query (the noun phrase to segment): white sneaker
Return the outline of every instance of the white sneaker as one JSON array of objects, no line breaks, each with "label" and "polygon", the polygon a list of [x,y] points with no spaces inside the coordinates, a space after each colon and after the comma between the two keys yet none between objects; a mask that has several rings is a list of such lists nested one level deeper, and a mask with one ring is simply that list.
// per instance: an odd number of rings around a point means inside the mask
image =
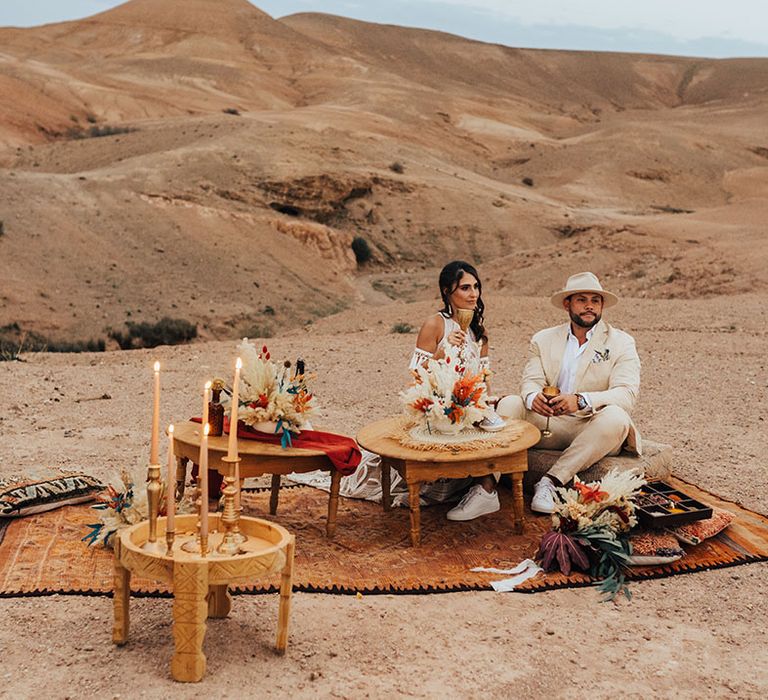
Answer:
[{"label": "white sneaker", "polygon": [[473,484],[456,507],[450,510],[446,515],[448,520],[457,521],[466,521],[474,519],[480,516],[492,513],[500,510],[500,505],[497,490],[490,494],[485,490],[481,484]]},{"label": "white sneaker", "polygon": [[539,481],[534,488],[534,495],[531,504],[532,511],[547,514],[551,514],[555,508],[554,498],[556,488],[553,482],[548,477],[544,476]]}]

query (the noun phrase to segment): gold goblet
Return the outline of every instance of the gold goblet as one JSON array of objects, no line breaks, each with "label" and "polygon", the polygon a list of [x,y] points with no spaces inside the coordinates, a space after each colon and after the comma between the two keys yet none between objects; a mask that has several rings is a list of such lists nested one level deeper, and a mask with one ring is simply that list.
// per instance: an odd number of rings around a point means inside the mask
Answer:
[{"label": "gold goblet", "polygon": [[[542,393],[547,400],[548,405],[552,399],[556,397],[560,394],[560,389],[556,386],[549,385],[545,385],[542,389]],[[549,425],[550,417],[547,415],[546,426],[542,433],[542,437],[547,438],[553,435],[549,429]]]},{"label": "gold goblet", "polygon": [[456,314],[458,323],[462,331],[466,333],[470,325],[473,318],[475,312],[474,309],[457,309]]}]

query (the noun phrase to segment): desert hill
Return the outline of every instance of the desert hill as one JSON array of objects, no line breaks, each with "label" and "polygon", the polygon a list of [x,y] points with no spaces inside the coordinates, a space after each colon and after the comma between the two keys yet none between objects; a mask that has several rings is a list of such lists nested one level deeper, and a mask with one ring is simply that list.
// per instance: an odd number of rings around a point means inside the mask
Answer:
[{"label": "desert hill", "polygon": [[[628,295],[688,298],[766,289],[765,202],[768,195],[768,135],[763,121],[768,99],[768,59],[714,60],[660,56],[514,49],[429,31],[371,24],[326,15],[301,14],[275,20],[245,0],[134,0],[90,18],[28,29],[0,29],[0,327],[10,324],[57,339],[105,338],[107,329],[168,316],[196,322],[203,337],[266,335],[357,304],[431,298],[435,267],[456,256],[479,262],[489,285],[504,294],[545,294],[566,273],[589,266]],[[354,237],[365,238],[373,258],[359,266],[350,246]]]}]

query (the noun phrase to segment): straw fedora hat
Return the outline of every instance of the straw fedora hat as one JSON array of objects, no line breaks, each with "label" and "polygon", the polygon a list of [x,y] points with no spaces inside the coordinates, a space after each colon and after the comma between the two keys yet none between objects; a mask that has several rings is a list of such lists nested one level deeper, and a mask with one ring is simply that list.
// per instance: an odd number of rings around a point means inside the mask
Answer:
[{"label": "straw fedora hat", "polygon": [[611,307],[618,303],[619,299],[615,294],[603,289],[599,280],[592,272],[581,272],[570,276],[567,281],[564,288],[552,295],[551,302],[557,309],[563,309],[563,299],[577,293],[596,293],[602,295],[604,308]]}]

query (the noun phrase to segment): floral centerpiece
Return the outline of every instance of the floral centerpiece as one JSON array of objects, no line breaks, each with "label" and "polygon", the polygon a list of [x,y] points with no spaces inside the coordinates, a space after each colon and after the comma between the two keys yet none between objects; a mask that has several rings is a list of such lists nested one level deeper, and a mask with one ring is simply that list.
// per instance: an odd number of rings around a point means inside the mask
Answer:
[{"label": "floral centerpiece", "polygon": [[314,411],[313,396],[307,385],[308,378],[300,360],[294,369],[289,361],[278,363],[274,362],[266,345],[259,350],[245,337],[237,349],[243,363],[239,390],[238,419],[255,430],[282,434],[283,446],[291,446],[291,434],[297,434],[307,427],[308,420]]},{"label": "floral centerpiece", "polygon": [[425,427],[428,431],[446,434],[454,434],[471,427],[493,412],[486,402],[487,396],[486,375],[482,367],[475,361],[454,360],[449,356],[438,360],[432,359],[412,370],[414,381],[400,396],[406,412],[414,424]]},{"label": "floral centerpiece", "polygon": [[599,581],[598,588],[607,600],[613,600],[620,591],[630,597],[624,574],[632,552],[628,533],[637,523],[634,499],[640,488],[646,483],[644,478],[631,471],[620,472],[614,469],[598,482],[584,483],[575,478],[573,488],[557,488],[555,499],[555,509],[552,515],[552,530],[543,536],[537,558],[545,571],[559,570],[568,576],[574,568],[587,572]]}]

